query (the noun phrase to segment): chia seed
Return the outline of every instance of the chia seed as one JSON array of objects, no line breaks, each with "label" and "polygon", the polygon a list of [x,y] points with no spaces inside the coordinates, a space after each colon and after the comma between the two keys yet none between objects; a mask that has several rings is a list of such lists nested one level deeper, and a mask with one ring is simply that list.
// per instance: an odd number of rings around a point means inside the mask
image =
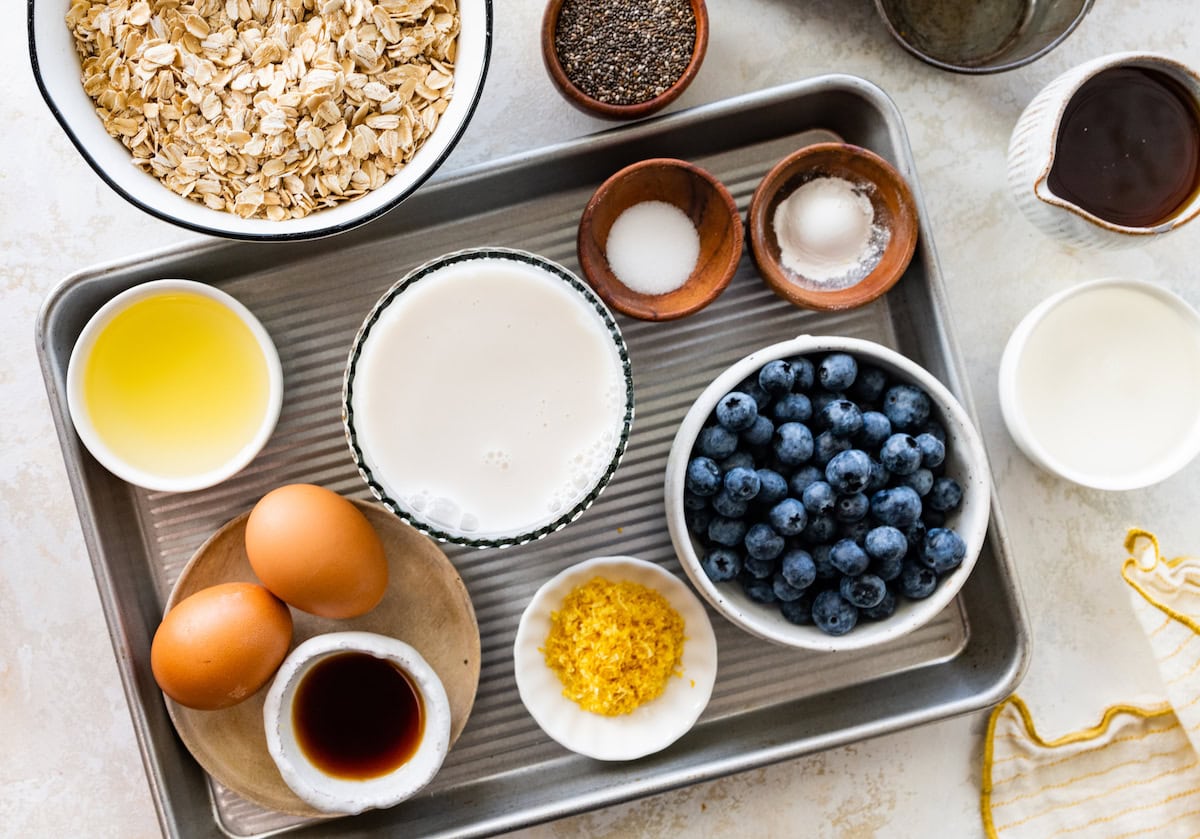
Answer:
[{"label": "chia seed", "polygon": [[692,58],[696,39],[696,19],[688,0],[564,0],[555,29],[555,50],[567,78],[586,95],[606,104],[629,105],[645,102],[662,94],[681,78]]}]

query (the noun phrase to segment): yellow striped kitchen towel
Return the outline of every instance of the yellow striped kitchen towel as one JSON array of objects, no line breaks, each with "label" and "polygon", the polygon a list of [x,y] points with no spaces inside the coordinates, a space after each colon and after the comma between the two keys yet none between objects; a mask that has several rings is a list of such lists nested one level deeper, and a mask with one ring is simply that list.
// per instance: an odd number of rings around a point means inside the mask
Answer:
[{"label": "yellow striped kitchen towel", "polygon": [[992,839],[1045,839],[1052,837],[1145,837],[1169,839],[1200,836],[1200,558],[1163,559],[1156,539],[1146,531],[1132,530],[1125,541],[1129,554],[1121,573],[1131,588],[1131,603],[1157,661],[1167,692],[1167,701],[1146,706],[1122,705],[1109,708],[1095,726],[1047,741],[1037,731],[1027,706],[1015,696],[995,708],[989,721],[984,754],[981,809],[985,830]]}]

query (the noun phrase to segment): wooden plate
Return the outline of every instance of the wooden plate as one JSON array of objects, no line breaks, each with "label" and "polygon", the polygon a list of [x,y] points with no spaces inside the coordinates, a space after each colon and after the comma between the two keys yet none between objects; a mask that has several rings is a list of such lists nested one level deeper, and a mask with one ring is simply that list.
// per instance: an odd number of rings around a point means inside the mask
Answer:
[{"label": "wooden plate", "polygon": [[[377,505],[353,501],[371,523],[383,543],[389,566],[389,587],[380,604],[366,615],[346,620],[325,619],[291,608],[294,624],[292,648],[316,634],[338,631],[369,631],[397,638],[415,647],[439,675],[445,687],[452,711],[451,745],[458,739],[470,715],[479,681],[481,649],[478,625],[469,595],[455,568],[434,542]],[[269,683],[251,697],[234,707],[216,711],[199,711],[182,706],[164,695],[168,712],[185,746],[209,775],[241,796],[261,806],[293,815],[329,817],[300,800],[285,784],[267,749],[262,710]],[[206,587],[225,582],[258,582],[245,554],[245,529],[248,512],[227,523],[199,548],[178,579],[166,606],[168,611],[180,600]]]}]

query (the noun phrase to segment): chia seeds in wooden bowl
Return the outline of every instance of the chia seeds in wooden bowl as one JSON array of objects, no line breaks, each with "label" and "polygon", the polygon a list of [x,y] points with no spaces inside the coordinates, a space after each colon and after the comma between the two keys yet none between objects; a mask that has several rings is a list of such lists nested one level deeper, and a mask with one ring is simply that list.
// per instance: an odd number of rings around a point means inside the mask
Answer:
[{"label": "chia seeds in wooden bowl", "polygon": [[585,111],[605,118],[626,119],[641,117],[665,107],[684,91],[699,69],[707,46],[708,22],[704,0],[550,0],[543,20],[542,43],[544,61],[553,81],[569,102]]}]

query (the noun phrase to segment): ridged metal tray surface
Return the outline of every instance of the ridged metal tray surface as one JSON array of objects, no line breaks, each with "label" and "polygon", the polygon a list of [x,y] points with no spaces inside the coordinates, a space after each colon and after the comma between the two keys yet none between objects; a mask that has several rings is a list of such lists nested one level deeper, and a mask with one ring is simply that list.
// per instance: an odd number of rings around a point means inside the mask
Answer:
[{"label": "ridged metal tray surface", "polygon": [[[827,76],[698,108],[458,173],[430,184],[396,210],[361,229],[326,240],[282,244],[204,242],[90,269],[68,278],[47,298],[38,326],[38,351],[95,575],[163,830],[171,836],[260,836],[303,827],[305,834],[363,835],[387,828],[408,836],[481,836],[672,788],[988,706],[1014,689],[1028,656],[1028,632],[1008,557],[1001,516],[993,503],[992,525],[978,565],[958,599],[924,629],[884,647],[844,654],[804,653],[761,642],[714,615],[720,666],[712,702],[693,730],[665,752],[628,764],[602,764],[567,752],[542,733],[517,698],[510,652],[519,616],[537,587],[564,567],[592,555],[640,555],[682,575],[668,538],[662,500],[663,470],[674,431],[693,399],[726,366],[757,348],[807,332],[871,338],[896,348],[931,370],[971,408],[951,337],[929,225],[923,221],[917,256],[899,284],[874,305],[840,314],[799,311],[767,291],[746,254],[728,290],[709,309],[678,322],[649,323],[618,317],[630,350],[635,378],[636,416],[625,459],[607,491],[577,522],[531,546],[481,551],[447,547],[473,598],[482,637],[483,671],[473,715],[441,773],[424,793],[391,810],[310,824],[256,807],[209,780],[176,738],[149,668],[149,646],[171,586],[188,558],[206,537],[278,484],[313,481],[350,496],[369,497],[351,462],[339,415],[342,374],[353,335],[376,299],[409,268],[447,251],[480,244],[526,248],[577,270],[575,236],[579,214],[595,186],[624,165],[656,155],[685,158],[710,170],[727,185],[744,211],[761,176],[784,155],[831,132],[887,157],[921,195],[900,116],[889,99],[870,83],[847,76]],[[119,481],[90,459],[70,425],[63,386],[70,350],[85,321],[112,295],[139,282],[179,276],[218,285],[254,310],[278,344],[287,386],[281,422],[266,449],[244,472],[212,490],[178,495],[147,492]]]}]

